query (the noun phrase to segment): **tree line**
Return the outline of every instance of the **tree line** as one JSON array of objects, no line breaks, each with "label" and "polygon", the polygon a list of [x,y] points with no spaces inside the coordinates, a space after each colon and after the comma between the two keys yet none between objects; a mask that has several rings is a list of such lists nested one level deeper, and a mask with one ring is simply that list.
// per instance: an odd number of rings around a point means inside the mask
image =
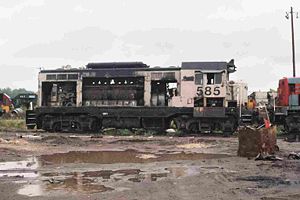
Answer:
[{"label": "tree line", "polygon": [[16,97],[17,95],[22,94],[35,93],[32,91],[27,90],[24,88],[12,89],[8,87],[6,88],[0,88],[0,93],[5,93],[12,98]]}]

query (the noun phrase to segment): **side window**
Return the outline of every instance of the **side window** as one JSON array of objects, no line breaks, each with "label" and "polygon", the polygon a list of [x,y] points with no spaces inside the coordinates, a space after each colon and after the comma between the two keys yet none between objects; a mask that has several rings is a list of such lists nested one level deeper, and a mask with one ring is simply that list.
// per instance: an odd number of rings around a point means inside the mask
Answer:
[{"label": "side window", "polygon": [[46,76],[46,80],[56,80],[56,74],[47,74]]},{"label": "side window", "polygon": [[295,93],[295,84],[289,84],[289,87],[290,93]]},{"label": "side window", "polygon": [[200,72],[196,71],[195,74],[195,84],[198,85],[203,85],[203,74]]}]

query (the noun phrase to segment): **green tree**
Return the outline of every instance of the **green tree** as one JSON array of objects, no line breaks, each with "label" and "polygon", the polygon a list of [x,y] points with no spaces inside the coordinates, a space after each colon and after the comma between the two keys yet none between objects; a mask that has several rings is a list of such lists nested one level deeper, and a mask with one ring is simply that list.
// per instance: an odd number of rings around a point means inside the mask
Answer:
[{"label": "green tree", "polygon": [[0,93],[5,93],[12,98],[13,98],[19,94],[21,94],[34,93],[33,91],[29,91],[24,88],[12,89],[8,87],[6,88],[0,88]]}]

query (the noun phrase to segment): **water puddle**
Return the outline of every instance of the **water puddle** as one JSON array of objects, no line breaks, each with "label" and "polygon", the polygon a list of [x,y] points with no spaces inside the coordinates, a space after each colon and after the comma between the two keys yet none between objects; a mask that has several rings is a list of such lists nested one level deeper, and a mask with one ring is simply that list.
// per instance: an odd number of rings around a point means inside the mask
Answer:
[{"label": "water puddle", "polygon": [[295,186],[300,184],[300,180],[295,180],[285,179],[281,177],[265,176],[249,176],[245,177],[241,177],[236,179],[240,181],[245,181],[256,182],[259,188],[267,188],[277,186],[285,186],[283,185],[290,186]]},{"label": "water puddle", "polygon": [[199,173],[199,168],[179,167],[169,167],[171,168],[159,169],[154,172],[148,169],[143,171],[139,169],[129,169],[107,170],[90,171],[76,172],[52,172],[40,173],[38,179],[35,183],[26,185],[17,192],[22,195],[33,196],[40,196],[45,195],[54,191],[67,192],[73,192],[87,193],[98,193],[110,191],[114,190],[119,188],[110,187],[115,183],[120,182],[126,183],[127,182],[149,182],[158,181],[167,178],[177,178],[189,176]]},{"label": "water puddle", "polygon": [[0,178],[14,177],[15,178],[33,178],[38,177],[38,174],[37,169],[39,165],[36,157],[31,157],[33,158],[28,158],[27,160],[19,161],[4,162],[0,162]]},{"label": "water puddle", "polygon": [[38,184],[29,184],[31,185],[26,185],[20,189],[19,188],[18,194],[29,196],[31,197],[36,196],[42,196],[43,194],[42,186]]},{"label": "water puddle", "polygon": [[128,177],[128,181],[135,182],[149,182],[156,181],[160,179],[168,177],[168,173],[153,173],[149,174],[141,174],[135,177],[129,178]]},{"label": "water puddle", "polygon": [[156,140],[144,139],[120,139],[118,140],[117,140],[109,142],[111,144],[118,144],[116,143],[120,144],[133,143],[141,143],[152,142],[156,142]]},{"label": "water puddle", "polygon": [[50,155],[43,155],[40,157],[41,165],[57,164],[74,163],[92,163],[103,164],[126,163],[145,163],[166,161],[183,160],[188,160],[211,159],[216,159],[220,158],[229,157],[228,155],[222,154],[215,154],[193,153],[187,153],[183,152],[168,154],[149,154],[138,152],[134,150],[128,150],[126,151],[72,151],[65,153],[58,153]]},{"label": "water puddle", "polygon": [[170,175],[172,175],[172,177],[176,178],[188,176],[192,176],[198,174],[199,172],[199,168],[197,167],[170,167],[165,169],[168,171],[169,171]]},{"label": "water puddle", "polygon": [[92,193],[98,193],[123,189],[118,187],[115,188],[108,185],[113,185],[118,182],[124,182],[122,183],[131,182],[135,183],[144,182],[150,182],[157,181],[161,180],[165,178],[176,178],[188,176],[193,175],[199,173],[197,170],[186,167],[172,167],[170,168],[160,169],[160,172],[147,171],[143,171],[139,169],[130,169],[108,170],[91,171],[75,172],[54,172],[40,173],[39,180],[35,183],[26,185],[20,189],[19,189],[18,193],[22,195],[31,196],[41,196],[56,191],[67,193],[71,192],[72,193],[76,192],[89,194]]},{"label": "water puddle", "polygon": [[97,182],[96,180],[85,178],[79,174],[77,176],[69,177],[61,179],[55,179],[53,178],[49,180],[45,180],[44,182],[48,182],[45,185],[45,190],[47,191],[58,190],[62,190],[65,192],[70,192],[91,193],[99,193],[108,191],[113,190],[113,188],[107,187],[102,184]]},{"label": "water puddle", "polygon": [[[78,192],[88,194],[105,192],[122,189],[122,185],[128,187],[128,183],[135,184],[133,183],[159,181],[168,178],[179,178],[198,174],[201,167],[189,166],[185,166],[174,164],[175,166],[164,168],[158,166],[154,168],[144,165],[139,169],[134,168],[114,169],[107,169],[95,170],[87,169],[83,166],[80,170],[72,171],[72,168],[65,168],[63,164],[90,163],[104,164],[127,163],[147,163],[167,161],[184,160],[214,159],[228,157],[228,155],[218,154],[189,153],[179,152],[168,153],[162,152],[155,154],[139,152],[134,150],[129,150],[125,151],[73,151],[65,153],[58,153],[50,155],[44,155],[37,157],[33,157],[22,161],[8,162],[0,162],[0,178],[2,179],[15,177],[13,179],[9,179],[25,185],[17,193],[28,196],[42,196],[53,192],[74,193]],[[56,168],[49,168],[46,172],[44,166],[54,164],[60,166]]]}]

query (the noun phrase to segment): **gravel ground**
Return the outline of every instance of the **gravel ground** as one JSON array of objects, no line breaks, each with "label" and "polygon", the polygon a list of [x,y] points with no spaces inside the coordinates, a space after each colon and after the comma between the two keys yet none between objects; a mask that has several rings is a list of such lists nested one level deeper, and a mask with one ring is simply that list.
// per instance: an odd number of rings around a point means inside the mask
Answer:
[{"label": "gravel ground", "polygon": [[234,137],[217,137],[207,136],[195,137],[121,136],[102,136],[48,133],[40,132],[0,132],[0,199],[10,200],[43,199],[55,200],[62,199],[116,199],[120,200],[131,199],[155,200],[160,199],[225,199],[250,199],[278,200],[287,199],[300,199],[300,160],[289,160],[287,157],[290,152],[300,152],[300,143],[290,143],[278,138],[277,142],[280,150],[276,155],[284,159],[280,161],[256,161],[252,158],[237,157],[238,139]]}]

